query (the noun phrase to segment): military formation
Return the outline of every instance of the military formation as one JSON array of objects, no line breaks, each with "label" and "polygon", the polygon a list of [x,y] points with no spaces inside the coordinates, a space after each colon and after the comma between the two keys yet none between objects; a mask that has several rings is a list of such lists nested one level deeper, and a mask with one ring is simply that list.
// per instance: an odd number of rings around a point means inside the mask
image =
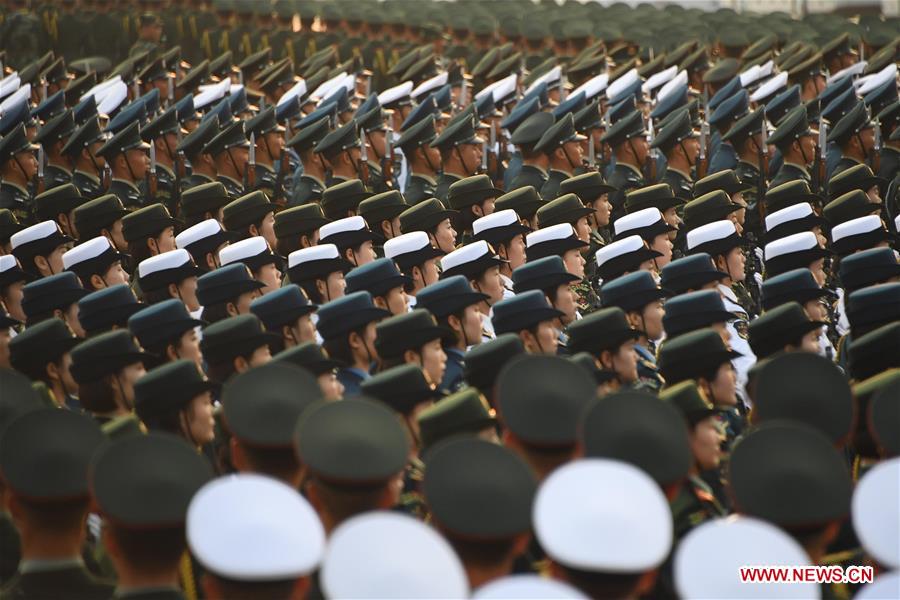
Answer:
[{"label": "military formation", "polygon": [[[878,14],[797,16],[570,2],[141,0],[10,1],[0,27],[0,598],[487,598],[900,597],[900,128],[898,19]],[[741,566],[871,567],[867,578],[743,583]]]}]

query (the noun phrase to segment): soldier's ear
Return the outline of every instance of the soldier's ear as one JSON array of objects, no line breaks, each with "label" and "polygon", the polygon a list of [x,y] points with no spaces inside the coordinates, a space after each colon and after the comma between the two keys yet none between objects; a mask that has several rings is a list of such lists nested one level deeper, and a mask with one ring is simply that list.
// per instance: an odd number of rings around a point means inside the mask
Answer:
[{"label": "soldier's ear", "polygon": [[96,274],[92,274],[90,277],[90,283],[94,290],[98,290],[103,289],[107,287],[103,279],[100,275]]}]

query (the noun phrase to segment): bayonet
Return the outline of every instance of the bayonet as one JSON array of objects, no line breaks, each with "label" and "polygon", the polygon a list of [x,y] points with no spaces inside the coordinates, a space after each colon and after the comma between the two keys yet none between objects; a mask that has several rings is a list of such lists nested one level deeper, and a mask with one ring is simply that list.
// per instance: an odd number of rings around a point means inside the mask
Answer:
[{"label": "bayonet", "polygon": [[46,80],[47,79],[42,79],[41,84],[41,96],[42,102],[46,101],[48,92],[48,84]]},{"label": "bayonet", "polygon": [[595,169],[595,149],[593,132],[588,130],[588,165],[591,169]]},{"label": "bayonet", "polygon": [[368,136],[367,132],[363,131],[361,132],[363,135],[359,135],[360,160],[365,163],[368,163],[368,152],[366,140],[367,140]]},{"label": "bayonet", "polygon": [[37,174],[39,181],[42,181],[44,177],[44,164],[45,158],[44,149],[43,145],[39,145],[38,148],[37,155],[38,169]]},{"label": "bayonet", "polygon": [[149,148],[150,166],[150,170],[151,176],[155,176],[157,171],[157,163],[155,143],[151,143]]},{"label": "bayonet", "polygon": [[255,170],[256,164],[256,153],[255,142],[256,144],[255,136],[255,132],[251,132],[249,140],[249,149],[248,162]]},{"label": "bayonet", "polygon": [[174,99],[174,77],[170,75],[167,75],[167,97],[169,106],[173,105]]},{"label": "bayonet", "polygon": [[559,90],[560,102],[566,101],[567,93],[566,87],[567,85],[567,77],[565,73],[561,73],[559,84]]},{"label": "bayonet", "polygon": [[882,148],[882,132],[881,128],[880,121],[876,119],[873,121],[874,129],[874,151],[879,152]]},{"label": "bayonet", "polygon": [[138,79],[133,82],[132,88],[133,100],[135,100],[141,96],[140,91],[140,85]]}]

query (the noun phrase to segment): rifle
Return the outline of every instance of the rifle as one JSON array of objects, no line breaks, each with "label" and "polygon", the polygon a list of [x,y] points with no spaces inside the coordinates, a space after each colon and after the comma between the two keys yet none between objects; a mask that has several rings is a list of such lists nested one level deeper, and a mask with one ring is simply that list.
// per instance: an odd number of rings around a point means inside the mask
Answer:
[{"label": "rifle", "polygon": [[699,145],[699,153],[696,168],[696,172],[697,181],[705,177],[708,169],[707,142],[709,134],[709,126],[706,113],[708,109],[707,89],[705,87],[702,98],[703,103],[702,110],[702,119],[700,128]]},{"label": "rifle", "polygon": [[45,158],[43,145],[39,145],[38,149],[37,162],[38,162],[37,179],[35,187],[36,191],[35,195],[41,194],[44,190],[44,162]]},{"label": "rifle", "polygon": [[820,194],[824,191],[825,173],[825,166],[827,153],[826,130],[827,127],[820,114],[819,119],[819,128],[812,174],[812,191],[816,194]]},{"label": "rifle", "polygon": [[882,134],[880,121],[876,119],[873,121],[874,129],[874,135],[873,154],[871,162],[871,170],[877,175],[880,169],[880,154],[882,147]]},{"label": "rifle", "polygon": [[589,130],[588,133],[588,148],[587,165],[589,170],[593,171],[595,167],[596,162],[595,155],[595,148],[594,141],[593,132]]},{"label": "rifle", "polygon": [[657,149],[652,147],[652,143],[655,137],[654,128],[652,119],[648,119],[648,126],[647,143],[651,146],[645,170],[645,179],[646,185],[651,185],[656,182],[657,174]]},{"label": "rifle", "polygon": [[763,118],[761,130],[761,142],[758,147],[758,165],[759,171],[757,185],[757,208],[761,225],[765,223],[765,219],[766,213],[764,199],[766,188],[766,175],[768,171],[767,126],[765,118]]},{"label": "rifle", "polygon": [[488,145],[488,141],[484,141],[482,144],[481,171],[481,173],[485,173],[485,174],[489,172],[489,158],[488,154],[489,152]]},{"label": "rifle", "polygon": [[382,173],[382,177],[385,185],[390,189],[394,189],[393,173],[394,169],[393,158],[393,130],[389,121],[386,125],[385,136],[385,152],[381,161]]},{"label": "rifle", "polygon": [[168,102],[167,106],[172,106],[174,102],[174,80],[172,76],[167,75],[166,80],[167,78],[167,102]]},{"label": "rifle", "polygon": [[500,170],[499,159],[499,154],[497,144],[497,140],[495,124],[492,121],[490,124],[488,150],[493,156],[493,160],[492,162],[489,156],[488,163],[490,170],[488,174],[492,175],[491,180],[496,182],[496,178]]},{"label": "rifle", "polygon": [[157,165],[155,143],[152,140],[149,151],[150,157],[150,169],[147,175],[147,198],[148,204],[155,202],[157,191],[158,180],[157,179]]},{"label": "rifle", "polygon": [[368,161],[368,151],[366,145],[365,136],[359,136],[359,141],[360,157],[358,167],[358,172],[360,179],[367,188],[370,176]]},{"label": "rifle", "polygon": [[247,183],[245,189],[245,193],[255,189],[256,179],[256,150],[255,145],[256,141],[254,132],[251,132],[250,137],[249,144],[248,165],[245,171]]},{"label": "rifle", "polygon": [[41,102],[46,101],[48,92],[48,84],[46,79],[42,77],[41,84]]}]

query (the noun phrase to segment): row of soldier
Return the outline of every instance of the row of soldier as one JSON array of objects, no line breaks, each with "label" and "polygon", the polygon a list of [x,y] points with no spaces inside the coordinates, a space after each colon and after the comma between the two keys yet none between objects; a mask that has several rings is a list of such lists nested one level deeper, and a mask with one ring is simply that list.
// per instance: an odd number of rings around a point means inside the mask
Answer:
[{"label": "row of soldier", "polygon": [[[747,564],[874,564],[884,570],[900,568],[890,506],[897,453],[900,268],[896,252],[897,65],[875,69],[855,63],[825,77],[819,55],[791,70],[769,62],[743,69],[723,59],[694,93],[687,69],[589,73],[575,90],[561,65],[527,75],[513,60],[477,93],[464,72],[443,71],[366,95],[370,72],[354,64],[328,78],[317,68],[304,80],[262,51],[240,67],[242,85],[230,79],[231,66],[201,64],[176,79],[176,50],[123,70],[104,82],[49,78],[66,64],[48,57],[35,86],[13,73],[0,82],[2,185],[0,288],[8,331],[0,336],[0,362],[31,380],[4,371],[13,421],[0,440],[0,473],[13,510],[5,531],[21,538],[22,562],[10,561],[3,576],[10,594],[44,597],[83,585],[86,597],[110,597],[114,588],[93,576],[119,576],[118,596],[146,590],[148,529],[166,538],[150,546],[171,597],[303,594],[393,596],[409,592],[455,597],[514,572],[552,573],[588,596],[708,593],[711,547],[724,570]],[[301,492],[310,503],[265,479],[209,479],[233,471],[266,474]],[[450,546],[412,520],[367,511],[392,507],[433,523]],[[72,519],[60,524],[40,508],[68,502]],[[244,527],[260,527],[271,546],[243,544]],[[52,558],[36,552],[42,539],[71,541]],[[612,498],[597,523],[595,502],[614,488],[628,503]],[[738,594],[737,575],[716,582],[718,596]],[[82,528],[90,497],[104,525]],[[250,496],[273,510],[270,524],[259,523]],[[820,591],[797,586],[758,592],[810,596]],[[58,473],[36,468],[64,457],[73,462]],[[148,483],[166,503],[141,502]],[[118,451],[96,453],[103,431]],[[371,560],[395,532],[397,547]],[[75,562],[86,533],[87,567]],[[192,559],[182,564],[185,526]],[[843,36],[834,51],[854,57]],[[552,585],[531,578],[501,584]]]}]

